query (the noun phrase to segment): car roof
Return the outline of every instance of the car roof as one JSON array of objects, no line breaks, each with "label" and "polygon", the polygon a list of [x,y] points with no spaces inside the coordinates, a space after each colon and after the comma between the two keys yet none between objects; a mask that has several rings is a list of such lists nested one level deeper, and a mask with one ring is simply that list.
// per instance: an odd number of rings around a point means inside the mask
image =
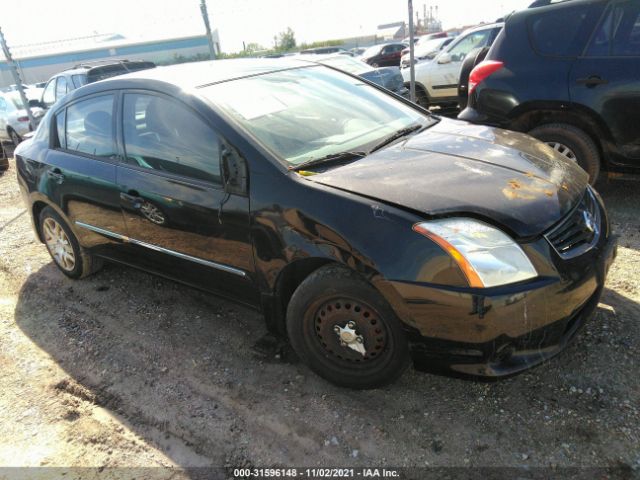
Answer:
[{"label": "car roof", "polygon": [[481,30],[496,28],[500,27],[504,27],[504,22],[498,22],[494,23],[489,23],[476,26],[463,31],[458,37],[461,37],[466,34]]},{"label": "car roof", "polygon": [[180,87],[190,89],[241,78],[259,75],[288,69],[310,67],[310,62],[289,58],[270,59],[266,58],[253,58],[251,59],[231,59],[197,62],[157,67],[152,69],[133,72],[100,81],[95,83],[104,84],[108,82],[123,81],[136,79],[160,81]]}]

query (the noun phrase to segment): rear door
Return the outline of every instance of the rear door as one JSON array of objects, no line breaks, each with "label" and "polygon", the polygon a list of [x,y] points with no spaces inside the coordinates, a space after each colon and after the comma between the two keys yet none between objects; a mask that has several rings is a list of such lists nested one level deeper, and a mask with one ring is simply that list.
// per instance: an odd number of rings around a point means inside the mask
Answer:
[{"label": "rear door", "polygon": [[621,0],[612,2],[604,15],[583,55],[576,60],[570,75],[570,95],[572,101],[583,105],[591,109],[601,116],[611,131],[617,152],[610,160],[617,163],[640,167],[640,82],[640,3],[636,0]]},{"label": "rear door", "polygon": [[249,227],[249,200],[247,195],[226,192],[222,185],[221,172],[221,155],[238,155],[205,119],[187,105],[167,96],[145,91],[133,91],[124,93],[122,103],[122,162],[118,169],[121,208],[124,215],[130,240],[134,246],[132,262],[144,262],[144,268],[253,305],[259,304],[251,279],[254,269]]},{"label": "rear door", "polygon": [[117,158],[113,125],[114,93],[85,97],[57,111],[52,118],[52,143],[42,166],[40,190],[64,212],[83,246],[108,255],[121,246],[126,230],[119,203],[119,191],[116,182],[116,172]]}]

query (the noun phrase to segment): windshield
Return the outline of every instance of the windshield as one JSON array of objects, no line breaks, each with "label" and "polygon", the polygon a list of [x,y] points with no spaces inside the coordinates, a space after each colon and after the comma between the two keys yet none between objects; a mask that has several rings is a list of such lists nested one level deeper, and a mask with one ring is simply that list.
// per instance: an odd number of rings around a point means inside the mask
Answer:
[{"label": "windshield", "polygon": [[320,63],[340,69],[352,74],[358,75],[372,70],[372,67],[364,62],[345,55],[336,55],[334,56],[321,58],[317,60]]},{"label": "windshield", "polygon": [[301,163],[348,151],[365,151],[398,130],[417,124],[427,126],[436,122],[432,117],[419,112],[360,80],[322,66],[315,66],[275,72],[221,83],[205,87],[200,90],[203,95],[225,111],[288,166],[292,167]]}]

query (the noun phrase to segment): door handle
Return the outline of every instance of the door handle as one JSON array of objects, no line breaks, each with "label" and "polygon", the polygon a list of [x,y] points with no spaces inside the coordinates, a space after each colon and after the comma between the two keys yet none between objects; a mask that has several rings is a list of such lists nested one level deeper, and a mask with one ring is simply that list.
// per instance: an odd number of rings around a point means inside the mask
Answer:
[{"label": "door handle", "polygon": [[55,169],[47,171],[47,175],[53,179],[56,183],[61,184],[64,180],[65,176],[62,173],[60,169],[56,168]]},{"label": "door handle", "polygon": [[609,83],[607,79],[602,79],[601,76],[593,75],[586,78],[581,78],[576,80],[576,83],[587,86],[587,87],[591,88],[595,87],[599,85],[604,85]]},{"label": "door handle", "polygon": [[138,192],[134,191],[129,191],[128,193],[120,192],[120,199],[126,202],[136,209],[139,209],[144,202],[143,198],[139,196]]}]

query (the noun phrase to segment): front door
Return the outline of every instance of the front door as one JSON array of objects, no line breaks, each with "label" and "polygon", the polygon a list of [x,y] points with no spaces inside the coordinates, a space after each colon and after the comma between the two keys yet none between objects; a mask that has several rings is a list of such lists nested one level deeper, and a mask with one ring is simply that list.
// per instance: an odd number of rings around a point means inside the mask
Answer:
[{"label": "front door", "polygon": [[618,154],[609,160],[615,163],[640,167],[640,88],[640,2],[633,0],[623,0],[612,3],[596,31],[585,54],[576,60],[570,75],[570,95],[573,102],[585,105],[601,115],[611,132]]},{"label": "front door", "polygon": [[186,105],[166,96],[141,92],[131,92],[123,94],[122,115],[123,160],[117,170],[121,205],[133,250],[131,261],[147,269],[226,296],[254,305],[258,303],[257,293],[253,287],[253,255],[249,226],[249,196],[227,193],[222,184],[220,165],[221,155],[234,151],[203,119]]},{"label": "front door", "polygon": [[438,55],[434,61],[431,80],[427,86],[429,97],[436,100],[457,100],[458,94],[458,86],[462,64],[467,54],[472,50],[486,46],[491,44],[500,30],[500,28],[495,28],[477,31],[470,33],[453,45],[451,49]]}]

